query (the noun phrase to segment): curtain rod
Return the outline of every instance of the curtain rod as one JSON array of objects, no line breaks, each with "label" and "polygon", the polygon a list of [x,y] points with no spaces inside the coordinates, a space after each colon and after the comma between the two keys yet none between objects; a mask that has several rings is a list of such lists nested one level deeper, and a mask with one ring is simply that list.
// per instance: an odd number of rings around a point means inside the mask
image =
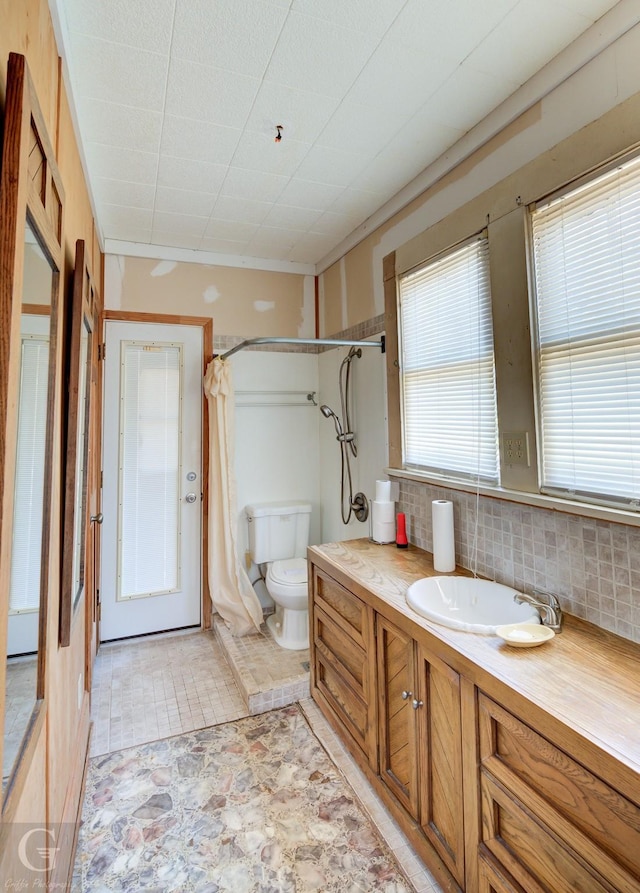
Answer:
[{"label": "curtain rod", "polygon": [[263,337],[245,340],[223,354],[218,356],[222,359],[226,359],[247,347],[255,345],[280,343],[285,344],[301,344],[331,346],[368,346],[380,348],[383,354],[385,351],[385,336],[382,334],[380,341],[354,340],[326,339],[310,339],[278,337]]}]

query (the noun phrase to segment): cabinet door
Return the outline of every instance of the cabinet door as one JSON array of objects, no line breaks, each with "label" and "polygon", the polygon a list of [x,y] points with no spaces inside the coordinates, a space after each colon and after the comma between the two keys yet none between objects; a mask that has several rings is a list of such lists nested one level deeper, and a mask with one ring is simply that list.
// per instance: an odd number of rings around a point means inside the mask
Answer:
[{"label": "cabinet door", "polygon": [[416,711],[412,704],[416,697],[415,688],[414,644],[412,639],[379,615],[377,621],[378,684],[379,700],[379,774],[397,799],[415,819],[418,815],[418,775],[416,737]]},{"label": "cabinet door", "polygon": [[448,665],[418,646],[418,698],[421,703],[417,711],[420,782],[420,823],[423,831],[460,885],[464,885],[464,839],[460,676]]}]

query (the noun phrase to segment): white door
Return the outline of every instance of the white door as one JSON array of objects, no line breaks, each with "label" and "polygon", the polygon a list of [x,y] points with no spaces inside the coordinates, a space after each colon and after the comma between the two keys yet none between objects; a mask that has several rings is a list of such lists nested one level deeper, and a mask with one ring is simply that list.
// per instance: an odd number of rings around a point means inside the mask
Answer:
[{"label": "white door", "polygon": [[104,370],[102,542],[101,577],[101,641],[199,625],[201,616],[202,440],[202,329],[198,327],[113,321],[106,322],[106,356]]}]

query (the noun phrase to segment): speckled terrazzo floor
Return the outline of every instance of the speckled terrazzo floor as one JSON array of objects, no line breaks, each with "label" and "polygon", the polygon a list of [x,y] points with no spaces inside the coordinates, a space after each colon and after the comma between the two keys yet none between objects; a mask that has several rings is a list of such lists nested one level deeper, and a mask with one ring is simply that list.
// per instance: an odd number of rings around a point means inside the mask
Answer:
[{"label": "speckled terrazzo floor", "polygon": [[73,891],[85,893],[124,891],[219,893],[308,893],[312,891],[408,893],[412,888],[311,729],[300,708],[296,705],[90,759]]}]

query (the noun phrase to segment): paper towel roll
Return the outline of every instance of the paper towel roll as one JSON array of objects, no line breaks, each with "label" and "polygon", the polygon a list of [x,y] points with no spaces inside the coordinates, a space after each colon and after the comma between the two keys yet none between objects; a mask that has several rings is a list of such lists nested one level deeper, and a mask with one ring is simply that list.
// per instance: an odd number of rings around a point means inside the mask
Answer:
[{"label": "paper towel roll", "polygon": [[445,500],[432,500],[433,551],[433,564],[436,571],[446,573],[454,571],[456,566],[455,554],[453,514],[453,505],[451,501]]},{"label": "paper towel roll", "polygon": [[373,519],[383,522],[395,522],[395,503],[388,501],[379,501],[375,500],[373,504]]},{"label": "paper towel roll", "polygon": [[390,502],[391,485],[391,481],[384,481],[378,480],[376,483],[375,501],[382,502]]}]

